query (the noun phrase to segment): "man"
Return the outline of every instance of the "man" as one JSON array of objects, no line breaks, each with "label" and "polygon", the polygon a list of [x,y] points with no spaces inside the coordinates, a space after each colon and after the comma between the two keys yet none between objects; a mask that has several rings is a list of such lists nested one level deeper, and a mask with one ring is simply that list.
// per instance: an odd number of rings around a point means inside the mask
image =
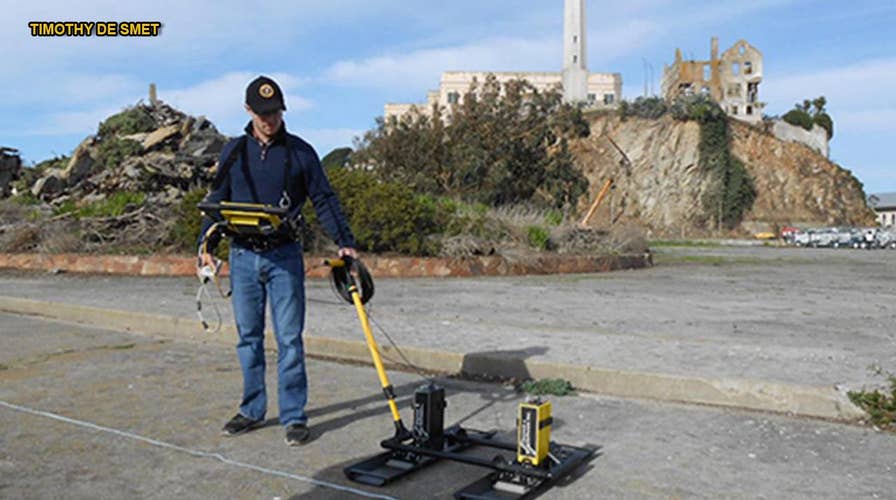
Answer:
[{"label": "man", "polygon": [[[270,297],[272,321],[278,344],[278,385],[279,421],[285,428],[287,445],[298,445],[309,437],[306,414],[307,386],[302,335],[305,314],[304,275],[301,246],[293,232],[266,237],[232,237],[229,258],[233,308],[239,336],[237,351],[243,374],[243,394],[238,413],[223,427],[223,434],[230,436],[243,433],[261,425],[266,415],[265,360],[263,347],[266,299]],[[337,198],[332,189],[313,148],[297,136],[287,133],[281,114],[286,108],[282,91],[274,80],[262,75],[251,82],[246,89],[246,110],[252,119],[245,129],[246,135],[230,141],[221,151],[218,172],[211,192],[205,199],[210,202],[232,201],[288,207],[291,217],[298,217],[306,197],[310,197],[322,225],[340,248],[339,256],[357,258],[354,239]],[[217,244],[216,237],[211,237],[200,259],[200,266],[215,265],[211,253]],[[212,222],[206,218],[203,222],[202,235],[206,233]]]}]

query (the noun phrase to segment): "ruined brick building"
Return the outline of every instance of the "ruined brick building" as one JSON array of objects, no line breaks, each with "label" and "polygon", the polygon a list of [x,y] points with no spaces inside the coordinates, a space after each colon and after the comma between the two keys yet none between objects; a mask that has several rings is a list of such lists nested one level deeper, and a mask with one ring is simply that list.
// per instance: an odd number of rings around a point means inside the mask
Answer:
[{"label": "ruined brick building", "polygon": [[719,56],[718,39],[713,37],[711,41],[710,60],[683,60],[681,50],[676,48],[675,61],[671,66],[665,66],[661,84],[662,96],[667,100],[673,100],[679,96],[700,93],[708,95],[722,107],[729,116],[751,123],[757,123],[762,120],[762,115],[765,104],[759,100],[759,86],[762,80],[763,70],[763,57],[761,52],[744,40],[740,40]]}]

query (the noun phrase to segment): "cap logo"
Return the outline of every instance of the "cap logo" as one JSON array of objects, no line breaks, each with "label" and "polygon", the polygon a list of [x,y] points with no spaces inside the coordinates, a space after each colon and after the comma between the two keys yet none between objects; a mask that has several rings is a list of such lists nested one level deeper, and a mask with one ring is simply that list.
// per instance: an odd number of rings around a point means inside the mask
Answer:
[{"label": "cap logo", "polygon": [[259,89],[259,95],[264,98],[270,98],[274,96],[275,92],[274,88],[270,84],[264,83],[266,84],[261,85]]}]

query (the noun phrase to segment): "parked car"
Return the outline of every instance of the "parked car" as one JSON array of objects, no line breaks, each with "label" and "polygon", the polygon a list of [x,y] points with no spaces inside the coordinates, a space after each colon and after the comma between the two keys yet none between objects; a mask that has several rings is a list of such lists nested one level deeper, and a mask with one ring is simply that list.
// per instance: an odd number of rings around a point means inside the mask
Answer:
[{"label": "parked car", "polygon": [[896,232],[892,229],[885,230],[880,230],[876,232],[874,242],[874,248],[885,248],[896,249]]},{"label": "parked car", "polygon": [[853,235],[852,228],[845,227],[841,227],[835,229],[834,235],[832,243],[833,248],[850,247],[852,243],[853,239]]}]

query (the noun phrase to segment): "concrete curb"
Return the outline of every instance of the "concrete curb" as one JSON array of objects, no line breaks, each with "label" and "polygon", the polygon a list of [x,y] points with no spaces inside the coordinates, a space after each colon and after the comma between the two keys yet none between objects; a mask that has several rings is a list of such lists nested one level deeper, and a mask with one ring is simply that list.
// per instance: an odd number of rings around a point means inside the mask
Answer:
[{"label": "concrete curb", "polygon": [[[851,403],[845,395],[831,388],[739,379],[690,377],[655,373],[644,373],[471,353],[467,354],[407,346],[400,348],[410,362],[428,371],[453,374],[462,372],[473,376],[531,378],[562,378],[570,381],[574,387],[587,391],[616,396],[739,408],[853,422],[866,416],[863,411]],[[195,319],[149,314],[0,296],[0,311],[38,316],[103,328],[197,341],[212,341],[233,345],[236,338],[235,327],[226,324],[218,333],[201,332]],[[369,363],[370,355],[365,342],[321,337],[305,334],[305,347],[309,356],[340,359]],[[401,364],[400,360],[391,346],[381,346],[382,356],[393,364]],[[267,345],[276,345],[271,337]]]},{"label": "concrete curb", "polygon": [[[379,278],[500,276],[515,275],[605,272],[626,269],[638,269],[653,266],[651,253],[644,254],[592,256],[550,254],[517,260],[511,260],[498,256],[480,256],[457,258],[391,257],[373,255],[364,255],[364,262],[374,276]],[[152,255],[144,256],[122,255],[42,254],[20,254],[0,253],[0,269],[11,269],[37,271],[57,271],[81,273],[130,275],[135,276],[195,276],[195,257],[168,255]],[[304,261],[310,277],[324,277],[328,275],[328,269],[319,266],[325,257],[306,255]],[[226,276],[226,263],[222,272]]]}]

